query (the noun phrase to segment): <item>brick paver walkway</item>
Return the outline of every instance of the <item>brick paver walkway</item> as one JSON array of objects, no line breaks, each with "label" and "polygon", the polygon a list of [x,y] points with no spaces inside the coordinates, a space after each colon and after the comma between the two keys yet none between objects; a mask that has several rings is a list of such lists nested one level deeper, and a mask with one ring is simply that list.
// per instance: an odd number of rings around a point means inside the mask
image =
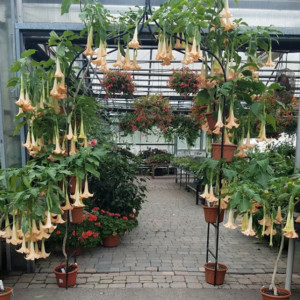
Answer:
[{"label": "brick paver walkway", "polygon": [[[78,287],[102,288],[113,287],[119,288],[130,287],[134,288],[145,287],[172,287],[205,288],[211,286],[205,283],[203,266],[205,262],[207,225],[204,220],[202,208],[196,205],[194,194],[187,192],[175,182],[174,177],[157,177],[148,181],[148,198],[139,216],[139,226],[124,237],[120,245],[116,248],[106,248],[100,247],[90,250],[85,250],[77,260],[80,269],[80,273],[77,282]],[[256,289],[265,284],[269,284],[273,265],[276,255],[276,249],[272,249],[263,244],[259,244],[256,239],[244,236],[237,230],[229,230],[220,225],[219,262],[226,264],[229,268],[223,288],[251,288]],[[52,271],[54,266],[64,261],[62,257],[51,256],[48,260],[37,261],[35,274],[14,275],[7,278],[6,282],[17,287],[56,287],[54,275]],[[300,274],[295,274],[293,280],[294,288],[300,289]],[[286,258],[284,254],[279,266],[279,273],[285,272]],[[278,280],[284,283],[284,275],[280,275]]]}]

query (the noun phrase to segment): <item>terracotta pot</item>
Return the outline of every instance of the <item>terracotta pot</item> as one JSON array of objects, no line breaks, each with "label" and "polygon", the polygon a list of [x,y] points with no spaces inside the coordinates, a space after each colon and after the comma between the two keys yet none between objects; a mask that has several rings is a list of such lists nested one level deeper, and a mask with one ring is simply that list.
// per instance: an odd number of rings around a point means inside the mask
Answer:
[{"label": "terracotta pot", "polygon": [[107,237],[103,239],[103,246],[106,247],[117,247],[119,243],[119,235],[111,235],[107,236]]},{"label": "terracotta pot", "polygon": [[[237,146],[238,145],[223,145],[223,158],[227,159],[226,160],[226,162],[231,162],[233,158],[235,150],[236,150]],[[212,158],[215,160],[220,160],[221,158],[221,144],[219,143],[213,143],[212,146]]]},{"label": "terracotta pot", "polygon": [[216,281],[214,284],[215,268],[215,263],[207,263],[204,265],[205,271],[205,278],[207,283],[214,285],[222,285],[224,282],[226,272],[228,269],[227,265],[221,264],[219,262],[218,266],[217,271]]},{"label": "terracotta pot", "polygon": [[[216,223],[217,221],[218,211],[218,207],[209,207],[205,205],[202,205],[203,209],[205,218],[205,221],[208,223]],[[220,214],[219,223],[222,223],[224,219],[224,210],[220,210]]]},{"label": "terracotta pot", "polygon": [[1,293],[0,295],[0,299],[3,300],[9,300],[11,299],[11,295],[13,291],[14,290],[10,287],[5,286],[4,289],[8,291],[4,293]]},{"label": "terracotta pot", "polygon": [[270,289],[267,287],[262,287],[260,290],[260,294],[262,295],[262,299],[265,300],[279,299],[288,300],[291,296],[291,292],[288,290],[282,288],[278,288],[278,292],[285,293],[286,295],[277,296],[265,293],[265,292]]},{"label": "terracotta pot", "polygon": [[[59,272],[61,269],[66,267],[66,264],[62,264],[55,267],[54,268],[54,272],[56,276],[57,284],[60,287],[66,287],[66,273],[63,273]],[[79,267],[75,264],[72,265],[75,269],[74,270],[68,273],[68,287],[74,286],[76,284],[77,274]]]},{"label": "terracotta pot", "polygon": [[70,221],[70,223],[75,224],[81,224],[83,221],[83,213],[84,207],[73,207],[73,210],[71,211],[72,217]]},{"label": "terracotta pot", "polygon": [[208,113],[207,112],[206,117],[208,124],[210,130],[213,131],[215,129],[215,125],[217,121],[212,114],[213,113]]}]

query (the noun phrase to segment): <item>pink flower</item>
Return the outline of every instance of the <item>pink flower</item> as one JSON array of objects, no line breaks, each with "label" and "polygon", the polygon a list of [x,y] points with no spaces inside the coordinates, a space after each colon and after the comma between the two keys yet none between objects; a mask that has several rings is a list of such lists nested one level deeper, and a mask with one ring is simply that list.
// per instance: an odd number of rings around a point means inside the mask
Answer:
[{"label": "pink flower", "polygon": [[93,139],[87,144],[90,145],[93,147],[95,147],[97,144],[97,139]]}]

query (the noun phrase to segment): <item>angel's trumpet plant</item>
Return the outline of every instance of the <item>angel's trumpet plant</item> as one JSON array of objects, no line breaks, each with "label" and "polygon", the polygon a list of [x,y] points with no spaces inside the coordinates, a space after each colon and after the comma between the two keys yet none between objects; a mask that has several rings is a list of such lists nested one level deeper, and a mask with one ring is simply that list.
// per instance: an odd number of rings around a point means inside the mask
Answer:
[{"label": "angel's trumpet plant", "polygon": [[239,124],[237,123],[236,122],[237,119],[235,118],[233,108],[233,104],[231,101],[230,110],[229,117],[227,122],[228,122],[225,126],[226,128],[231,129],[234,127],[237,128],[239,127]]},{"label": "angel's trumpet plant", "polygon": [[191,50],[189,54],[189,56],[193,58],[194,60],[198,60],[199,56],[197,55],[199,54],[197,50],[197,47],[196,36],[194,36]]},{"label": "angel's trumpet plant", "polygon": [[180,39],[179,40],[180,36],[178,32],[177,34],[176,43],[175,42],[174,49],[182,49],[182,47]]},{"label": "angel's trumpet plant", "polygon": [[161,54],[162,50],[162,46],[163,46],[162,42],[162,38],[160,36],[158,42],[158,47],[156,56],[156,60],[162,60]]},{"label": "angel's trumpet plant", "polygon": [[139,49],[140,47],[138,39],[138,23],[135,28],[134,34],[132,39],[129,43],[128,46],[131,48],[135,49]]},{"label": "angel's trumpet plant", "polygon": [[70,196],[74,199],[75,199],[75,202],[73,204],[74,207],[82,207],[86,206],[80,201],[80,183],[79,181],[80,179],[76,177],[76,181],[75,194]]},{"label": "angel's trumpet plant", "polygon": [[30,251],[29,250],[26,246],[25,235],[23,235],[21,248],[20,248],[17,250],[16,250],[18,253],[29,254]]},{"label": "angel's trumpet plant", "polygon": [[31,239],[30,244],[29,248],[30,250],[29,254],[27,254],[25,258],[26,260],[30,260],[34,261],[36,259],[40,257],[35,253],[34,244],[34,243]]},{"label": "angel's trumpet plant", "polygon": [[220,16],[223,18],[231,18],[232,16],[232,15],[229,9],[229,5],[228,0],[225,0],[224,3],[224,9],[221,13]]},{"label": "angel's trumpet plant", "polygon": [[92,50],[93,40],[93,26],[91,26],[89,30],[88,35],[86,49],[83,53],[83,55],[88,56],[92,56],[94,53],[93,48]]},{"label": "angel's trumpet plant", "polygon": [[273,222],[276,224],[282,224],[280,223],[284,220],[283,219],[281,211],[281,206],[279,206],[277,210],[277,213],[275,218]]},{"label": "angel's trumpet plant", "polygon": [[58,97],[58,99],[66,99],[67,97],[66,92],[67,94],[67,86],[65,84],[65,78],[64,75],[61,79],[60,83],[57,84],[57,91],[61,94]]},{"label": "angel's trumpet plant", "polygon": [[209,196],[208,188],[208,184],[206,184],[204,190],[204,192],[199,196],[202,197],[203,199],[207,199]]},{"label": "angel's trumpet plant", "polygon": [[41,246],[40,258],[44,258],[44,259],[48,257],[49,257],[50,253],[46,253],[45,246],[45,239],[42,239]]},{"label": "angel's trumpet plant", "polygon": [[17,245],[21,243],[23,241],[18,238],[18,237],[16,225],[15,214],[13,214],[13,224],[11,232],[11,236],[10,238],[6,238],[6,242],[13,245]]},{"label": "angel's trumpet plant", "polygon": [[247,236],[255,236],[256,234],[254,230],[253,229],[253,222],[252,213],[250,213],[250,216],[248,221],[248,225],[246,230],[242,231],[243,234]]},{"label": "angel's trumpet plant", "polygon": [[91,63],[97,65],[97,66],[101,66],[103,61],[102,58],[106,56],[107,56],[105,44],[102,40],[100,40],[99,47],[97,54],[97,58],[91,61]]},{"label": "angel's trumpet plant", "polygon": [[63,78],[64,76],[63,72],[61,71],[60,60],[59,62],[59,58],[57,55],[56,60],[56,71],[54,75],[55,78]]},{"label": "angel's trumpet plant", "polygon": [[224,131],[224,144],[227,145],[232,145],[232,142],[231,144],[226,128]]},{"label": "angel's trumpet plant", "polygon": [[206,80],[207,82],[206,74],[205,65],[206,64],[202,63],[201,70],[200,74],[197,79],[199,88],[206,88]]},{"label": "angel's trumpet plant", "polygon": [[219,106],[218,113],[218,117],[217,121],[215,125],[215,129],[213,131],[214,134],[221,134],[220,130],[224,125],[222,119],[222,113],[221,106]]},{"label": "angel's trumpet plant", "polygon": [[250,137],[250,133],[249,128],[247,134],[246,142],[244,146],[245,148],[250,149],[255,147],[255,145],[253,144],[251,144]]},{"label": "angel's trumpet plant", "polygon": [[218,198],[214,195],[212,183],[210,186],[209,195],[206,199],[207,202],[217,202],[218,200]]},{"label": "angel's trumpet plant", "polygon": [[123,64],[122,57],[120,50],[120,46],[118,43],[118,47],[117,58],[116,63],[113,64],[113,67],[118,68],[116,67],[121,68],[122,68]]},{"label": "angel's trumpet plant", "polygon": [[167,58],[167,49],[166,38],[164,37],[163,39],[162,46],[160,54],[160,59],[161,59],[163,60]]},{"label": "angel's trumpet plant", "polygon": [[35,219],[32,219],[32,226],[31,228],[33,237],[34,236],[38,236],[40,234],[40,230],[37,229],[37,227]]},{"label": "angel's trumpet plant", "polygon": [[53,154],[60,155],[62,152],[61,147],[59,141],[58,129],[56,129],[55,132],[55,149],[53,150],[52,151]]},{"label": "angel's trumpet plant", "polygon": [[228,220],[226,224],[224,224],[224,227],[231,229],[236,229],[237,227],[237,226],[234,221],[234,213],[232,207],[229,211],[229,213]]},{"label": "angel's trumpet plant", "polygon": [[129,47],[127,47],[125,57],[124,59],[122,68],[125,70],[131,70],[132,64],[131,66],[130,56]]},{"label": "angel's trumpet plant", "polygon": [[139,70],[142,68],[138,65],[137,60],[137,50],[134,50],[133,59],[132,66],[133,70]]},{"label": "angel's trumpet plant", "polygon": [[21,73],[20,82],[20,92],[19,99],[15,102],[17,106],[21,106],[20,107],[24,104],[25,100],[24,86],[23,81],[23,76]]},{"label": "angel's trumpet plant", "polygon": [[268,58],[266,64],[265,62],[265,66],[270,67],[276,66],[275,65],[275,64],[272,60],[272,52],[271,41],[270,43],[270,47],[268,53]]},{"label": "angel's trumpet plant", "polygon": [[185,52],[184,59],[180,62],[183,64],[188,65],[194,62],[194,60],[190,55],[189,46],[188,42],[186,43]]},{"label": "angel's trumpet plant", "polygon": [[56,99],[58,98],[60,94],[59,93],[57,87],[57,80],[55,77],[53,87],[51,91],[50,90],[50,95]]},{"label": "angel's trumpet plant", "polygon": [[80,133],[78,138],[82,139],[86,139],[87,138],[84,130],[83,114],[81,110],[81,114],[80,129]]},{"label": "angel's trumpet plant", "polygon": [[92,194],[89,192],[88,183],[87,176],[85,180],[84,190],[83,195],[82,193],[81,198],[86,198],[84,199],[88,198],[93,197],[94,194]]},{"label": "angel's trumpet plant", "polygon": [[71,144],[69,153],[70,157],[71,155],[75,155],[78,151],[76,147],[76,143],[73,138],[71,141]]},{"label": "angel's trumpet plant", "polygon": [[106,57],[102,57],[102,63],[100,67],[99,68],[100,71],[104,73],[107,73],[109,70],[106,59]]},{"label": "angel's trumpet plant", "polygon": [[71,204],[70,205],[69,197],[67,192],[65,192],[65,205],[61,208],[65,211],[66,210],[72,210],[73,208]]},{"label": "angel's trumpet plant", "polygon": [[28,127],[27,138],[26,137],[26,142],[21,145],[29,150],[31,149],[32,145],[31,140],[31,136],[30,127]]},{"label": "angel's trumpet plant", "polygon": [[249,218],[248,217],[248,213],[246,213],[243,215],[241,227],[241,231],[245,231],[246,230],[248,226],[248,222]]},{"label": "angel's trumpet plant", "polygon": [[298,234],[295,231],[294,226],[294,222],[293,213],[290,209],[288,212],[288,214],[286,224],[284,228],[281,230],[284,232],[283,235],[288,238],[298,238]]},{"label": "angel's trumpet plant", "polygon": [[72,140],[73,138],[73,131],[71,121],[70,122],[68,128],[68,134],[66,136],[67,140]]},{"label": "angel's trumpet plant", "polygon": [[38,237],[39,239],[40,240],[44,238],[47,239],[50,237],[50,233],[49,235],[46,231],[48,229],[43,229],[43,225],[41,219],[39,222],[40,233]]},{"label": "angel's trumpet plant", "polygon": [[266,134],[265,121],[263,120],[261,124],[261,130],[260,128],[259,138],[255,140],[258,142],[268,142],[266,143],[270,142],[270,139],[267,139]]}]

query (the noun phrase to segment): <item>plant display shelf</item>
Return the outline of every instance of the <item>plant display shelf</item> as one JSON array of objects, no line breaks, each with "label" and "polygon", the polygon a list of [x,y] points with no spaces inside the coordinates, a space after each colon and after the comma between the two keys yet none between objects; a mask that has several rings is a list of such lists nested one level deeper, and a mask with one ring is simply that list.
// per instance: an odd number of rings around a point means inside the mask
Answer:
[{"label": "plant display shelf", "polygon": [[198,206],[200,197],[199,198],[201,182],[196,176],[195,173],[191,171],[181,167],[175,167],[176,172],[175,173],[175,183],[179,183],[179,187],[184,186],[185,190],[190,191],[191,189],[194,193],[195,191],[196,201],[196,206],[197,204]]}]

